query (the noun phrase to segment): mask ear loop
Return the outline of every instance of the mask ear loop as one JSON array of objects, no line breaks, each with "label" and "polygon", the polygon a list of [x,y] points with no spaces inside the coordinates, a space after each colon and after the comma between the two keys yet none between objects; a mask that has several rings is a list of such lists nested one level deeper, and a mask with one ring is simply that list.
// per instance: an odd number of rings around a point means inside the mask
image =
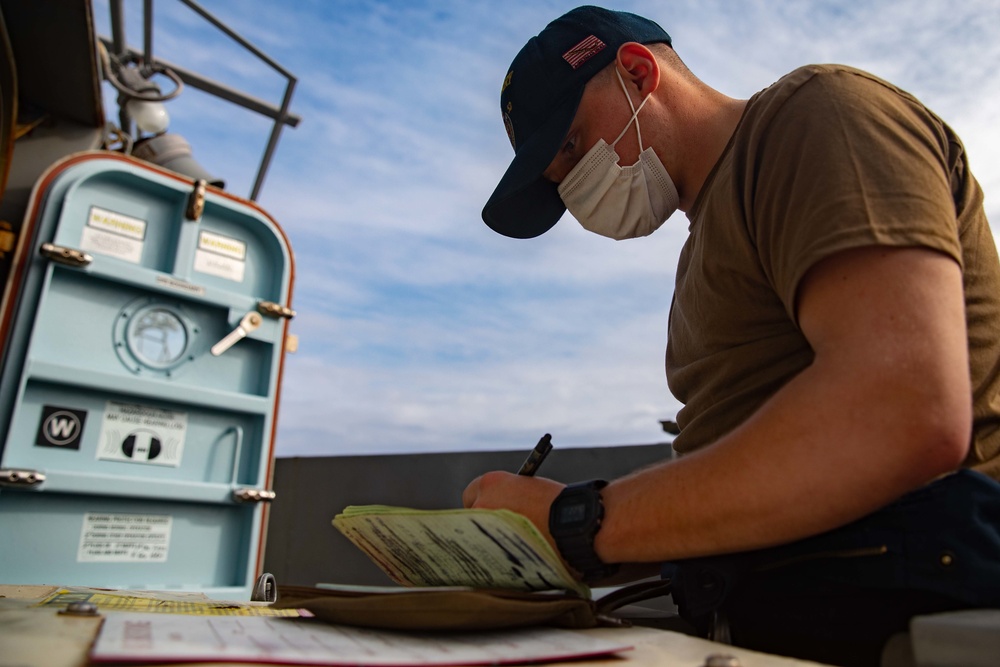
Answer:
[{"label": "mask ear loop", "polygon": [[645,97],[637,108],[636,108],[629,95],[620,71],[616,65],[615,71],[627,100],[633,113],[629,121],[622,131],[611,145],[613,149],[630,127],[633,121],[635,122],[640,152],[643,150],[643,146],[639,124],[637,121],[637,115],[649,99],[650,95]]}]

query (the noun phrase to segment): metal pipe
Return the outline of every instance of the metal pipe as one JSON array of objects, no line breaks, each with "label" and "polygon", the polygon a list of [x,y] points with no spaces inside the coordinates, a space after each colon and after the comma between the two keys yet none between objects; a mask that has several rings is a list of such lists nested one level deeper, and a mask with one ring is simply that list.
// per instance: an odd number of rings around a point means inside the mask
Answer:
[{"label": "metal pipe", "polygon": [[251,52],[274,69],[282,74],[289,79],[294,81],[295,77],[267,55],[204,9],[193,0],[180,0],[185,4],[242,46]]},{"label": "metal pipe", "polygon": [[[123,0],[110,0],[110,13],[112,32],[112,40],[109,46],[114,56],[121,56],[126,50],[125,26],[123,6]],[[124,136],[132,136],[132,121],[124,105],[119,104],[119,125]]]},{"label": "metal pipe", "polygon": [[122,55],[125,51],[126,45],[124,26],[123,0],[111,0],[110,7],[110,13],[112,32],[112,53],[116,55]]},{"label": "metal pipe", "polygon": [[153,0],[144,0],[143,18],[144,24],[144,54],[142,67],[144,76],[150,76],[153,60],[153,51],[152,47],[153,39]]},{"label": "metal pipe", "polygon": [[275,120],[270,137],[261,162],[254,185],[249,198],[255,202],[262,187],[271,159],[276,148],[283,124],[288,114],[288,109],[296,81],[295,79],[290,77],[285,93],[280,111],[278,116]]},{"label": "metal pipe", "polygon": [[288,81],[280,110],[276,116],[272,116],[275,121],[249,198],[255,202],[262,187],[265,176],[282,130],[282,126],[287,122],[291,96],[297,82],[297,78],[248,41],[231,29],[192,0],[181,0],[185,4],[235,41],[285,77]]}]

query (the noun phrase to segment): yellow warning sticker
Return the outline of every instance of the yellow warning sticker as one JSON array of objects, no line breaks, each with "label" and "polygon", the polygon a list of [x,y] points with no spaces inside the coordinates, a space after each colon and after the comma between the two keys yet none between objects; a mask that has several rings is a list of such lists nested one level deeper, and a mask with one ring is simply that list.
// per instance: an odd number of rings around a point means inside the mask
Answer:
[{"label": "yellow warning sticker", "polygon": [[200,594],[176,594],[168,592],[144,592],[138,591],[118,592],[81,588],[61,588],[35,606],[44,607],[65,606],[74,602],[88,602],[95,605],[99,613],[105,611],[151,612],[211,616],[246,616],[295,617],[303,615],[297,609],[276,609],[263,605],[203,599]]}]

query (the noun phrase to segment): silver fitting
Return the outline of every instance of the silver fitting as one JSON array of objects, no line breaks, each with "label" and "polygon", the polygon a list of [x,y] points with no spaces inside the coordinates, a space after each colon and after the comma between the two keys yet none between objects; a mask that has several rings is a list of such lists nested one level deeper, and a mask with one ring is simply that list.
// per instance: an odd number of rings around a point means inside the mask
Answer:
[{"label": "silver fitting", "polygon": [[93,603],[85,601],[75,601],[69,603],[65,609],[59,611],[60,614],[67,615],[92,617],[99,616],[98,610],[97,606]]}]

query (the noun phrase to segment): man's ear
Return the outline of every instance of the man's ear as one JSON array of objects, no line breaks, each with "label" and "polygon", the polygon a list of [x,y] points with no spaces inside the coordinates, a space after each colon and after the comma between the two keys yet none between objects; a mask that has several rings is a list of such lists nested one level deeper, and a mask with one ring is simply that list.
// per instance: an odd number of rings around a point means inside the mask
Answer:
[{"label": "man's ear", "polygon": [[653,53],[644,45],[634,42],[627,42],[619,48],[616,58],[616,65],[621,72],[626,85],[630,83],[636,87],[641,98],[645,97],[655,91],[659,84],[660,78],[659,65]]}]

